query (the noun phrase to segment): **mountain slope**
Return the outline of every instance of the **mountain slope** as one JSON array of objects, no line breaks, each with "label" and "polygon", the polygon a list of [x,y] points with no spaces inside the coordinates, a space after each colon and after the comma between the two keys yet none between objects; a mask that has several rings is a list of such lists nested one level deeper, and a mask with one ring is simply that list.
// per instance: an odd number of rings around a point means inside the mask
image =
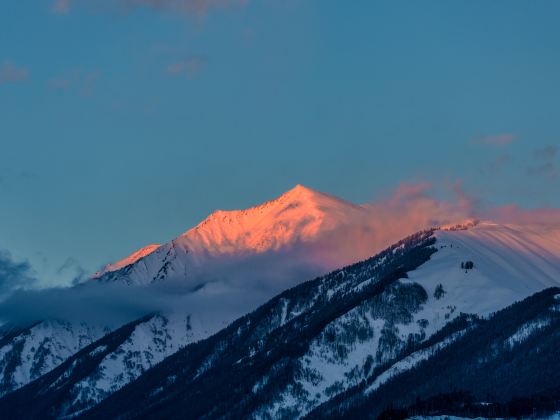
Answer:
[{"label": "mountain slope", "polygon": [[162,245],[159,244],[150,244],[146,246],[132,253],[132,254],[125,258],[116,262],[108,264],[101,270],[94,275],[95,278],[100,277],[104,274],[110,272],[116,271],[132,264],[152,253],[154,251]]},{"label": "mountain slope", "polygon": [[[389,378],[403,374],[459,340],[480,324],[480,316],[486,316],[547,287],[560,284],[560,246],[558,230],[550,227],[502,225],[483,223],[462,230],[446,229],[418,234],[392,247],[373,258],[288,290],[208,339],[189,345],[190,339],[170,341],[188,346],[166,359],[128,386],[124,386],[154,364],[177,350],[177,346],[153,346],[159,338],[157,332],[168,334],[160,316],[138,323],[139,334],[131,334],[117,350],[107,353],[79,380],[72,381],[62,402],[48,388],[67,372],[61,369],[37,386],[38,381],[0,401],[0,410],[27,410],[15,402],[33,398],[45,405],[63,407],[66,415],[89,407],[110,396],[86,415],[94,417],[121,414],[154,417],[173,417],[178,407],[189,406],[191,416],[294,417],[305,415],[366,383],[374,390],[384,386]],[[460,268],[465,261],[472,261],[474,267],[467,270]],[[209,336],[193,328],[199,339]],[[153,363],[147,363],[143,353],[149,354]],[[189,322],[196,323],[198,318],[194,316]]]},{"label": "mountain slope", "polygon": [[0,395],[4,395],[40,377],[54,368],[82,348],[97,340],[109,331],[102,327],[91,326],[85,323],[75,323],[59,321],[43,321],[27,327],[9,331],[4,326],[4,331],[0,339]]},{"label": "mountain slope", "polygon": [[[437,231],[433,237],[437,251],[430,260],[409,273],[407,280],[392,280],[372,295],[369,287],[377,282],[371,276],[366,278],[351,269],[360,279],[356,284],[356,277],[346,278],[347,269],[340,270],[321,280],[330,279],[330,286],[321,288],[316,302],[321,302],[297,313],[296,320],[275,329],[267,317],[250,321],[265,330],[259,336],[257,346],[246,337],[242,344],[220,347],[220,361],[208,368],[204,362],[199,366],[190,352],[199,353],[190,346],[166,361],[92,411],[92,415],[111,413],[110,408],[121,407],[139,391],[146,395],[161,388],[142,410],[135,406],[131,412],[140,415],[158,417],[159,413],[173,417],[172,411],[188,401],[194,418],[200,415],[219,417],[229,412],[239,416],[271,417],[302,415],[335,396],[370,378],[381,369],[393,368],[397,371],[408,364],[412,366],[456,341],[478,322],[476,316],[485,316],[550,285],[560,284],[559,252],[556,231],[537,227],[504,226],[484,223],[471,229],[456,231]],[[385,253],[373,260],[395,270],[394,260]],[[275,311],[290,319],[292,312],[275,300]],[[351,290],[356,300],[339,299],[338,291]],[[461,261],[474,261],[474,269],[465,271],[461,267]],[[214,360],[213,350],[208,349],[207,360]],[[221,339],[225,343],[236,342],[235,337]],[[413,254],[404,253],[401,257],[404,261]],[[297,287],[290,292],[295,296],[300,294]],[[220,401],[213,400],[211,395],[220,395]],[[440,283],[443,290],[441,294],[436,293]],[[236,372],[244,372],[240,381]],[[320,326],[314,323],[315,318],[321,320]],[[369,271],[362,265],[358,271]],[[218,384],[226,384],[222,390]]]},{"label": "mountain slope", "polygon": [[[560,343],[560,288],[549,288],[498,312],[487,320],[480,321],[453,343],[439,350],[414,366],[388,375],[384,372],[337,397],[313,411],[308,418],[374,418],[390,406],[394,409],[411,405],[409,413],[482,416],[487,417],[506,417],[535,416],[540,409],[539,419],[555,412],[560,398],[560,362],[557,356],[557,350]],[[420,401],[432,399],[431,403],[423,405]]]}]

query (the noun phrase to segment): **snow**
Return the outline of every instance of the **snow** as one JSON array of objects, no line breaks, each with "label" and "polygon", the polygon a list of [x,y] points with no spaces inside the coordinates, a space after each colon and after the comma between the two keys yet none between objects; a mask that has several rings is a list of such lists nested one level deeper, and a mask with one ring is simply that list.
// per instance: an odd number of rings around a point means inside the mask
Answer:
[{"label": "snow", "polygon": [[375,380],[365,391],[366,395],[374,391],[393,377],[401,373],[411,369],[417,365],[422,361],[426,360],[439,350],[447,346],[462,336],[466,331],[459,331],[442,341],[425,349],[415,352],[391,366],[390,368],[378,376]]},{"label": "snow", "polygon": [[[101,362],[97,370],[76,384],[70,392],[75,396],[72,404],[84,404],[89,405],[93,402],[98,402],[138,377],[147,370],[189,343],[200,340],[208,335],[207,330],[189,315],[181,314],[170,314],[165,317],[157,315],[137,325],[130,337],[113,352],[107,355]],[[96,348],[94,352],[100,352]]]},{"label": "snow", "polygon": [[524,324],[512,335],[507,339],[505,341],[509,347],[513,347],[525,341],[532,335],[545,328],[551,324],[551,318],[547,318],[545,319],[540,319],[534,320]]},{"label": "snow", "polygon": [[[463,312],[485,316],[548,287],[560,286],[560,227],[501,225],[484,222],[470,229],[462,231],[440,231],[436,232],[438,252],[433,255],[431,260],[409,275],[411,281],[418,282],[431,294],[438,284],[442,284],[447,293],[439,302],[439,311],[443,314],[445,306],[454,306],[456,314]],[[460,269],[461,261],[474,261],[474,269],[466,271]]]},{"label": "snow", "polygon": [[106,345],[102,345],[95,348],[95,349],[90,352],[89,351],[89,356],[92,357],[96,355],[105,351],[106,351],[107,347]]},{"label": "snow", "polygon": [[160,244],[150,244],[134,252],[127,257],[114,263],[107,264],[103,269],[96,273],[93,277],[95,278],[99,277],[108,272],[116,271],[122,268],[134,263],[155,251],[155,250],[161,246]]},{"label": "snow", "polygon": [[[108,332],[106,328],[88,325],[84,323],[74,323],[58,321],[44,321],[33,326],[28,331],[24,331],[6,343],[0,349],[0,373],[2,389],[11,391],[19,388],[55,368],[78,351],[101,337]],[[6,362],[13,358],[18,360],[14,369],[10,371],[10,365]]]},{"label": "snow", "polygon": [[[355,308],[330,323],[312,343],[305,355],[299,359],[302,371],[297,381],[298,387],[288,386],[279,396],[278,400],[261,410],[272,418],[280,417],[280,410],[292,409],[302,414],[309,412],[312,408],[327,400],[334,395],[355,385],[368,376],[369,372],[365,372],[366,361],[370,358],[370,371],[381,363],[391,359],[395,354],[383,354],[380,361],[375,360],[383,328],[389,325],[387,319],[379,318],[373,318],[368,309],[370,304],[365,302],[362,307]],[[361,340],[357,338],[349,343],[338,343],[346,348],[347,353],[343,358],[337,354],[338,345],[330,346],[325,338],[325,331],[329,329],[334,332],[335,337],[339,337],[344,334],[349,325],[358,325],[369,329],[371,333],[368,338]],[[409,334],[420,333],[422,329],[414,320],[409,323],[398,323],[394,325],[401,344],[405,344]],[[388,295],[384,298],[389,303],[392,299],[392,295]],[[302,401],[300,388],[307,396]],[[262,385],[258,382],[253,388],[258,390]]]}]

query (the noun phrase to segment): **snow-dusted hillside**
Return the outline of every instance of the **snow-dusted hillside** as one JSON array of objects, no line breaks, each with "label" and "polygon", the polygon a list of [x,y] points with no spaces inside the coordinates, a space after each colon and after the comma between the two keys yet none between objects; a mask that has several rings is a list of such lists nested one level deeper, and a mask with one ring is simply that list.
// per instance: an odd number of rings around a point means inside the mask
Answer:
[{"label": "snow-dusted hillside", "polygon": [[[442,230],[436,233],[439,251],[430,262],[411,274],[409,279],[418,283],[428,290],[433,290],[440,282],[446,291],[445,297],[441,300],[442,304],[455,306],[457,312],[473,313],[481,315],[486,315],[545,288],[560,285],[560,226],[540,225],[504,225],[487,222],[483,222],[467,230],[447,231]],[[460,264],[467,261],[472,261],[475,265],[473,270],[460,270]]]},{"label": "snow-dusted hillside", "polygon": [[44,321],[27,328],[11,331],[5,330],[0,338],[0,396],[8,393],[42,376],[84,347],[99,339],[110,331],[102,327],[88,325],[81,322],[75,323],[59,321]]},{"label": "snow-dusted hillside", "polygon": [[[277,416],[281,414],[278,410],[303,413],[365,379],[377,367],[396,357],[407,345],[410,338],[426,340],[462,313],[486,316],[546,288],[560,285],[560,229],[549,226],[530,226],[500,225],[484,221],[467,229],[441,230],[435,232],[437,252],[428,261],[395,285],[398,291],[389,290],[376,301],[366,302],[337,319],[312,341],[308,351],[297,360],[301,368],[299,379],[279,394],[274,404],[262,409],[259,415]],[[371,385],[370,389],[376,389],[386,378],[410,368],[459,337],[462,333],[457,333],[398,362]],[[399,318],[394,316],[392,320],[380,318],[378,314],[402,310],[407,307],[398,300],[405,293],[410,306],[414,284],[420,286],[426,291],[427,299],[408,308],[410,315]],[[335,340],[334,346],[329,343],[328,336],[344,337],[349,328],[362,330],[362,334],[346,343]],[[470,270],[461,269],[461,262],[472,261],[475,267]],[[343,348],[344,357],[338,357]],[[301,399],[302,391],[307,397]],[[440,293],[435,292],[440,284]],[[384,340],[392,344],[387,346]]]}]

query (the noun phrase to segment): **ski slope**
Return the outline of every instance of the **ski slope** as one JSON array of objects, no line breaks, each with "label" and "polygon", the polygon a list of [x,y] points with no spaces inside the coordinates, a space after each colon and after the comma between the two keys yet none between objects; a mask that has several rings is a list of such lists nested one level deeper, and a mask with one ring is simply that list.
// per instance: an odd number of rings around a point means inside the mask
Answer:
[{"label": "ski slope", "polygon": [[[540,225],[505,225],[488,222],[482,222],[474,227],[464,230],[455,231],[443,230],[436,232],[438,251],[429,262],[410,274],[410,281],[417,282],[432,292],[438,284],[442,284],[446,293],[441,302],[456,306],[456,311],[477,314],[485,316],[514,302],[520,300],[548,287],[560,286],[560,227]],[[475,264],[473,270],[461,270],[461,263],[465,261],[471,261]]]}]

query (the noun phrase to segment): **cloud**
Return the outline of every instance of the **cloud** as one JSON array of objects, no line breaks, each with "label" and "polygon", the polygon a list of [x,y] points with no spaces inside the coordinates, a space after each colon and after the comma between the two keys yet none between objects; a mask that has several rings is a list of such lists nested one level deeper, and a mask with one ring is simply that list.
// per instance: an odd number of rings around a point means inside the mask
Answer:
[{"label": "cloud", "polygon": [[534,150],[534,155],[539,158],[546,159],[552,159],[556,157],[558,153],[558,149],[559,149],[557,145],[548,145],[548,146],[538,149]]},{"label": "cloud", "polygon": [[56,272],[57,275],[62,276],[70,275],[72,278],[70,284],[75,285],[82,283],[88,279],[88,271],[79,263],[77,259],[73,257],[68,257],[65,261],[58,269]]},{"label": "cloud", "polygon": [[508,164],[512,161],[512,156],[509,154],[501,154],[481,168],[480,171],[483,175],[494,175],[502,171],[506,166]]},{"label": "cloud", "polygon": [[183,60],[170,64],[167,68],[167,72],[171,74],[184,74],[190,79],[191,79],[198,75],[205,65],[206,63],[206,58],[199,56],[192,56]]},{"label": "cloud", "polygon": [[534,158],[534,163],[528,166],[526,171],[529,176],[544,177],[553,180],[557,179],[560,175],[560,170],[558,162],[557,162],[558,146],[554,145],[550,145],[543,148],[537,149],[533,152]]},{"label": "cloud", "polygon": [[14,64],[10,61],[5,61],[0,67],[0,84],[14,83],[23,81],[28,78],[29,72],[27,68],[23,67],[19,67]]},{"label": "cloud", "polygon": [[70,88],[73,83],[73,79],[69,77],[55,77],[57,78],[50,79],[48,82],[48,86],[53,89],[56,90],[65,90],[69,88]]},{"label": "cloud", "polygon": [[480,143],[488,145],[499,146],[506,146],[512,144],[516,139],[516,135],[507,133],[505,134],[491,135],[480,137],[474,140],[476,143]]},{"label": "cloud", "polygon": [[0,320],[19,325],[27,325],[42,320],[48,319],[53,320],[74,321],[117,325],[147,314],[157,309],[156,300],[151,301],[143,289],[138,289],[131,293],[130,287],[127,294],[124,286],[114,285],[101,285],[91,284],[69,288],[54,288],[39,290],[16,291],[0,304]]},{"label": "cloud", "polygon": [[536,224],[560,226],[560,209],[548,208],[526,209],[521,208],[517,205],[512,204],[508,205],[489,209],[485,212],[484,216],[489,219],[500,223],[515,224]]},{"label": "cloud", "polygon": [[96,87],[96,84],[101,75],[101,72],[97,70],[84,75],[82,83],[80,89],[80,93],[84,96],[89,96],[93,95]]},{"label": "cloud", "polygon": [[53,78],[48,81],[48,87],[58,91],[75,89],[83,96],[92,96],[95,92],[96,85],[102,73],[98,70],[90,71],[82,71],[74,70]]},{"label": "cloud", "polygon": [[[238,7],[245,6],[249,0],[95,0],[79,0],[83,4],[90,4],[96,7],[100,7],[105,10],[109,10],[114,9],[127,12],[142,8],[150,9],[162,12],[164,11],[173,12],[190,15],[203,16],[216,9],[224,9],[230,7]],[[52,12],[60,14],[67,14],[77,2],[74,0],[55,0],[52,6]]]},{"label": "cloud", "polygon": [[15,290],[28,288],[35,285],[36,281],[31,266],[27,261],[21,262],[15,262],[12,258],[10,253],[6,251],[0,251],[0,296],[5,295]]},{"label": "cloud", "polygon": [[57,14],[66,14],[70,11],[71,5],[71,0],[56,0],[52,6],[52,11]]},{"label": "cloud", "polygon": [[242,7],[247,5],[250,0],[117,0],[123,6],[128,9],[132,9],[144,7],[160,11],[170,11],[200,16],[207,15],[211,10],[224,9],[230,7]]}]

